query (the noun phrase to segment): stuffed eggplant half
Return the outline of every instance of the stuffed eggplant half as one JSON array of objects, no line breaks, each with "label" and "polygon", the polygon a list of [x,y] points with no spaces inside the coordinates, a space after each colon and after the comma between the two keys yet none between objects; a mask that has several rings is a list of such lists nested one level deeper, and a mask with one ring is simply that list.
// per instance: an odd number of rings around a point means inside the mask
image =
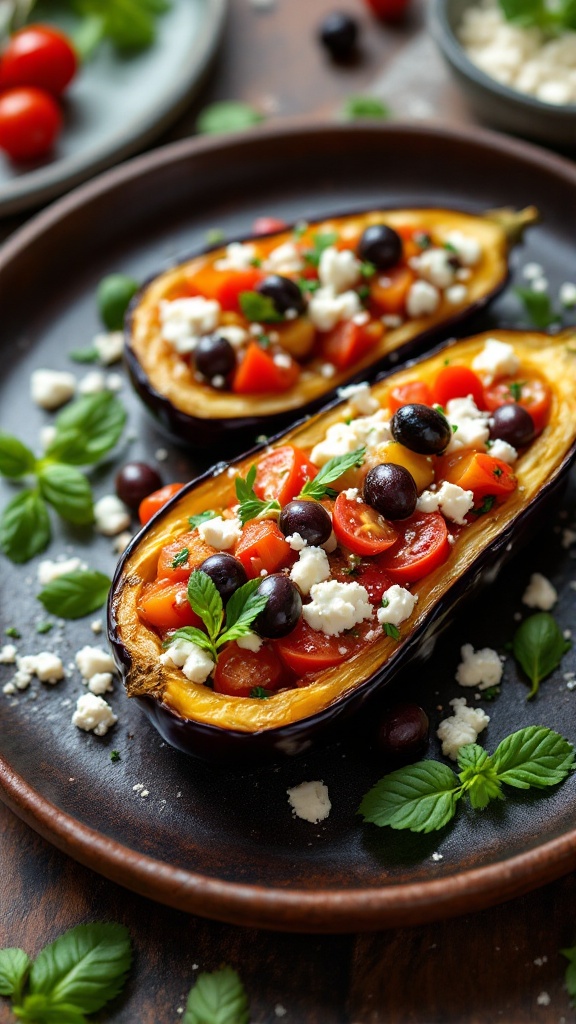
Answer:
[{"label": "stuffed eggplant half", "polygon": [[576,336],[499,331],[457,342],[374,383],[353,386],[347,398],[230,465],[221,466],[188,485],[138,535],[118,568],[110,599],[110,636],[129,696],[139,700],[166,740],[183,751],[218,761],[254,761],[302,751],[361,706],[412,660],[429,656],[435,636],[450,619],[454,607],[480,583],[494,580],[502,564],[538,526],[543,512],[557,500],[576,450]]},{"label": "stuffed eggplant half", "polygon": [[174,437],[195,446],[213,443],[232,431],[253,429],[269,435],[294,420],[294,413],[309,414],[321,406],[336,387],[374,375],[391,361],[416,352],[433,335],[479,309],[498,294],[508,279],[508,251],[537,215],[533,207],[518,213],[501,209],[481,216],[441,209],[375,211],[331,219],[233,243],[201,254],[153,278],[134,299],[127,321],[126,359],[133,383],[142,400]]}]

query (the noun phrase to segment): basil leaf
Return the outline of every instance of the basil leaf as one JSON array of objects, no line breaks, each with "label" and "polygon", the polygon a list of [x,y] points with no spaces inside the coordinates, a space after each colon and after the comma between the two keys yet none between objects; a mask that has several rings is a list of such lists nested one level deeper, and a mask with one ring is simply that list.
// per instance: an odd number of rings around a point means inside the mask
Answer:
[{"label": "basil leaf", "polygon": [[354,95],[349,97],[345,102],[342,113],[346,120],[371,119],[388,119],[391,115],[390,108],[376,97],[365,95]]},{"label": "basil leaf", "polygon": [[484,809],[492,799],[504,799],[496,770],[487,751],[478,745],[473,743],[463,746],[458,752],[458,765],[462,770],[459,774],[460,781],[474,809]]},{"label": "basil leaf", "polygon": [[188,587],[188,600],[193,611],[202,619],[211,640],[215,640],[221,628],[224,615],[223,605],[221,597],[211,578],[205,573],[199,570],[194,570],[189,578]]},{"label": "basil leaf", "polygon": [[278,312],[272,299],[255,291],[245,291],[240,293],[239,298],[239,305],[244,315],[249,321],[261,323],[273,323],[284,321],[284,316]]},{"label": "basil leaf", "polygon": [[565,972],[565,985],[569,995],[572,1006],[576,1005],[576,947],[561,949],[560,952],[569,962]]},{"label": "basil leaf", "polygon": [[76,570],[76,571],[62,575],[51,581],[39,594],[38,598],[48,612],[65,619],[77,619],[85,616],[99,609],[105,604],[111,584],[109,577],[102,573],[94,570]]},{"label": "basil leaf", "polygon": [[120,400],[110,392],[103,392],[93,395],[85,396],[68,405],[56,418],[56,435],[48,447],[45,454],[52,459],[74,465],[81,466],[97,462],[117,444],[126,423],[126,411]]},{"label": "basil leaf", "polygon": [[121,331],[124,325],[124,318],[130,303],[140,286],[136,280],[123,274],[112,274],[105,277],[100,281],[97,291],[97,303],[100,317],[105,327],[110,331]]},{"label": "basil leaf", "polygon": [[196,528],[203,523],[208,521],[216,517],[217,513],[213,510],[207,510],[203,512],[189,517],[189,525],[192,530]]},{"label": "basil leaf", "polygon": [[81,1013],[95,1013],[118,995],[123,988],[132,958],[129,934],[126,928],[118,924],[106,923],[94,923],[86,925],[80,925],[68,931],[42,950],[33,964],[30,973],[30,991],[32,995],[43,995],[49,997],[50,1004],[71,1004]]},{"label": "basil leaf", "polygon": [[0,949],[0,996],[14,996],[16,1002],[20,998],[20,994],[30,966],[30,959],[23,949],[16,948]]},{"label": "basil leaf", "polygon": [[544,329],[559,321],[560,317],[554,313],[550,298],[546,292],[536,292],[526,288],[515,288],[516,293],[522,301],[526,312],[532,324],[540,329]]},{"label": "basil leaf", "polygon": [[250,519],[265,518],[271,512],[280,511],[281,507],[278,501],[274,499],[267,501],[258,498],[253,487],[257,473],[256,466],[252,465],[245,479],[236,476],[235,483],[235,489],[239,504],[238,515],[243,527]]},{"label": "basil leaf", "polygon": [[365,447],[360,447],[354,451],[341,456],[336,456],[332,458],[323,466],[312,480],[308,480],[301,491],[301,497],[311,497],[317,500],[321,500],[327,492],[327,485],[337,480],[353,467],[362,465],[366,451]]},{"label": "basil leaf", "polygon": [[38,490],[27,489],[22,491],[12,499],[4,509],[0,518],[0,547],[10,560],[18,564],[24,563],[45,550],[51,540],[51,526],[45,501]]},{"label": "basil leaf", "polygon": [[264,120],[264,115],[248,104],[240,101],[219,101],[206,106],[200,113],[196,123],[196,130],[200,133],[215,134],[242,130],[254,126]]},{"label": "basil leaf", "polygon": [[257,590],[263,580],[257,578],[249,581],[237,590],[229,600],[226,609],[226,629],[217,642],[217,646],[247,635],[250,631],[250,627],[256,618],[267,605],[269,598],[265,595],[257,594]]},{"label": "basil leaf", "polygon": [[92,523],[94,518],[93,509],[93,497],[90,485],[86,477],[77,468],[63,464],[56,463],[41,466],[38,475],[40,489],[46,501],[51,504],[62,518],[76,525],[86,525]]},{"label": "basil leaf", "polygon": [[249,1004],[246,992],[238,974],[230,966],[226,966],[212,973],[203,972],[198,977],[194,986],[190,991],[182,1024],[249,1024]]},{"label": "basil leaf", "polygon": [[381,779],[363,798],[359,810],[365,821],[381,826],[387,825],[395,829],[409,829],[416,832],[429,832],[443,828],[454,816],[457,802],[462,792],[455,774],[450,768],[436,761],[428,760],[395,771]]},{"label": "basil leaf", "polygon": [[54,1002],[49,995],[35,994],[26,996],[21,1007],[14,1006],[13,1009],[16,1016],[26,1022],[34,1022],[40,1024],[88,1024],[87,1019],[82,1011],[72,1004]]},{"label": "basil leaf", "polygon": [[0,431],[0,474],[12,479],[16,479],[34,471],[36,463],[35,455],[31,450],[15,437]]},{"label": "basil leaf", "polygon": [[209,652],[213,655],[215,662],[217,657],[214,644],[206,634],[196,627],[182,627],[174,632],[165,643],[163,646],[168,647],[179,640],[183,640],[194,643],[197,646]]},{"label": "basil leaf", "polygon": [[99,353],[97,349],[93,347],[88,347],[83,349],[70,350],[68,353],[68,358],[72,361],[81,364],[89,364],[99,362]]},{"label": "basil leaf", "polygon": [[531,699],[538,692],[540,681],[550,674],[559,664],[563,656],[572,645],[566,640],[554,618],[547,611],[533,614],[521,624],[513,637],[512,648],[514,656],[532,683],[527,699]]},{"label": "basil leaf", "polygon": [[499,780],[511,786],[522,789],[533,787],[540,788],[555,785],[564,780],[574,766],[575,751],[572,745],[559,734],[550,729],[537,726],[530,726],[511,734],[501,742],[492,756],[492,761]]}]

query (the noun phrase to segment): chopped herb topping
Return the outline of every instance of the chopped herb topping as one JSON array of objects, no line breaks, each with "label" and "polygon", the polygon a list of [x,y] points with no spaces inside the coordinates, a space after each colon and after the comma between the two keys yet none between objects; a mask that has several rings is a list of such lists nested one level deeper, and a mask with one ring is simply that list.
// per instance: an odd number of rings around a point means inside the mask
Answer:
[{"label": "chopped herb topping", "polygon": [[239,504],[238,516],[243,526],[252,519],[268,517],[271,512],[280,512],[281,508],[280,503],[276,500],[265,501],[258,498],[254,491],[254,484],[257,472],[256,466],[252,465],[245,479],[237,477],[235,481],[235,489]]},{"label": "chopped herb topping", "polygon": [[496,502],[496,496],[492,495],[486,495],[483,500],[481,505],[472,509],[471,514],[478,517],[490,512]]},{"label": "chopped herb topping", "polygon": [[5,629],[5,635],[11,638],[16,639],[20,639],[22,634],[20,632],[16,627],[10,626]]},{"label": "chopped herb topping", "polygon": [[253,688],[250,692],[250,697],[264,700],[270,698],[270,693],[262,687],[258,686]]},{"label": "chopped herb topping", "polygon": [[171,565],[174,569],[182,567],[186,565],[189,555],[189,547],[184,547],[176,554],[172,560]]},{"label": "chopped herb topping", "polygon": [[121,756],[119,751],[115,750],[112,750],[110,754],[110,759],[113,763],[117,763],[121,760]]},{"label": "chopped herb topping", "polygon": [[39,634],[45,634],[49,633],[52,629],[54,624],[52,622],[46,621],[47,622],[38,623],[36,627],[36,632]]},{"label": "chopped herb topping", "polygon": [[76,349],[68,352],[68,358],[72,361],[81,364],[88,364],[97,362],[99,359],[99,354],[97,349],[93,347],[89,347],[82,349]]},{"label": "chopped herb topping", "polygon": [[331,231],[315,233],[312,242],[312,248],[303,253],[305,261],[311,266],[318,267],[323,252],[328,248],[334,245],[338,239],[338,233]]},{"label": "chopped herb topping", "polygon": [[276,323],[284,321],[284,316],[278,312],[271,298],[254,291],[245,291],[240,293],[239,298],[240,308],[247,319],[252,322]]},{"label": "chopped herb topping", "polygon": [[192,530],[197,528],[201,524],[210,520],[216,517],[217,513],[213,510],[205,510],[207,511],[189,517],[189,524]]},{"label": "chopped herb topping", "polygon": [[364,460],[365,447],[361,447],[350,453],[330,459],[319,471],[314,479],[307,481],[301,492],[300,497],[308,497],[319,501],[325,497],[337,497],[337,492],[327,485],[337,480],[346,472],[355,466],[361,466]]},{"label": "chopped herb topping", "polygon": [[511,382],[508,387],[509,394],[515,402],[520,402],[522,394],[522,389],[525,382],[518,381],[516,382]]},{"label": "chopped herb topping", "polygon": [[383,630],[386,635],[391,638],[397,641],[400,639],[400,632],[397,626],[390,623],[383,623]]}]

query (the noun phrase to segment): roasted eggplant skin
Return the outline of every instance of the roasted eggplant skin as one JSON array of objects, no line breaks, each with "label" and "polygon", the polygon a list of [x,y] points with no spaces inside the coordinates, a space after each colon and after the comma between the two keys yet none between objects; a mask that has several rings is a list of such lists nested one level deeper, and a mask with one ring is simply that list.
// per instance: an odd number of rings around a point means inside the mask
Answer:
[{"label": "roasted eggplant skin", "polygon": [[[191,373],[186,383],[186,396],[163,367],[163,359],[152,341],[154,312],[160,298],[168,296],[184,270],[201,257],[221,255],[224,247],[207,247],[197,251],[176,265],[150,278],[134,297],[127,312],[125,328],[125,361],[134,389],[146,407],[174,441],[194,447],[207,447],[224,442],[238,450],[238,445],[259,434],[271,436],[294,423],[295,418],[312,415],[328,402],[336,389],[361,380],[373,380],[377,374],[426,350],[436,341],[479,312],[499,295],[509,280],[508,251],[522,239],[525,229],[539,220],[534,206],[518,212],[508,209],[489,211],[482,215],[457,210],[417,208],[364,211],[335,215],[309,224],[320,227],[369,218],[385,219],[393,226],[403,218],[429,229],[445,225],[451,230],[462,229],[473,234],[474,224],[482,236],[485,253],[477,284],[473,286],[471,299],[448,315],[442,309],[432,316],[408,321],[399,328],[387,331],[382,340],[352,368],[326,379],[314,372],[312,381],[300,381],[288,391],[281,394],[245,396],[222,392],[194,381]],[[230,238],[227,242],[257,242],[275,235]]]},{"label": "roasted eggplant skin", "polygon": [[[322,674],[322,678],[308,687],[278,694],[266,701],[244,698],[228,698],[188,683],[176,669],[173,673],[159,665],[160,640],[138,620],[135,610],[138,592],[148,571],[153,575],[159,546],[182,530],[186,517],[213,503],[230,485],[228,465],[222,464],[186,486],[135,538],[119,563],[111,590],[108,617],[109,638],[129,695],[136,699],[167,743],[188,754],[221,764],[257,764],[297,755],[328,739],[405,668],[430,656],[438,636],[451,620],[454,609],[483,586],[494,581],[506,561],[537,531],[545,517],[557,505],[576,455],[576,336],[497,331],[446,346],[392,374],[384,374],[374,386],[374,394],[382,396],[390,385],[434,374],[447,358],[471,360],[491,335],[513,344],[523,363],[536,366],[554,390],[550,423],[517,463],[520,486],[505,503],[484,515],[457,538],[450,561],[413,586],[419,597],[418,612],[403,631],[400,644],[385,636],[343,664]],[[346,402],[335,402],[311,420],[303,421],[271,442],[274,446],[291,441],[306,447],[324,435],[327,426],[346,415]],[[244,473],[264,447],[259,447],[231,463]],[[203,704],[197,719],[192,717],[196,698]],[[299,707],[290,707],[294,693]]]}]

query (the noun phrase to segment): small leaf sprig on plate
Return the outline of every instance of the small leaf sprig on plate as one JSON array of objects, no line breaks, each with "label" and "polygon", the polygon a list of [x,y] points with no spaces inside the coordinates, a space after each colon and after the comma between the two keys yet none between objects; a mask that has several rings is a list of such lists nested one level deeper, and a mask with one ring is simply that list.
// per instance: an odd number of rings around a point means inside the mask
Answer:
[{"label": "small leaf sprig on plate", "polygon": [[543,0],[499,0],[501,10],[507,20],[524,28],[539,28],[545,32],[555,34],[576,29],[576,7],[573,0],[558,0],[553,4]]},{"label": "small leaf sprig on plate", "polygon": [[427,833],[443,828],[454,818],[458,802],[466,795],[473,810],[483,810],[493,799],[504,799],[503,784],[519,789],[543,789],[561,783],[574,768],[575,751],[572,745],[557,732],[541,726],[529,726],[511,734],[500,743],[492,755],[475,743],[462,746],[458,754],[459,774],[444,764],[433,760],[426,760],[397,770],[384,777],[365,795],[359,809],[365,821],[381,826]]},{"label": "small leaf sprig on plate", "polygon": [[566,639],[553,616],[546,612],[537,612],[526,619],[518,628],[513,638],[512,649],[514,656],[528,677],[532,685],[527,697],[529,701],[538,693],[540,682],[554,671],[567,651],[571,649],[572,644],[570,640]]},{"label": "small leaf sprig on plate", "polygon": [[182,1024],[249,1024],[250,1015],[247,995],[238,973],[231,966],[224,966],[216,972],[204,972],[199,975],[189,994]]},{"label": "small leaf sprig on plate", "polygon": [[255,593],[263,580],[259,579],[250,580],[236,591],[228,600],[225,611],[221,596],[211,578],[201,570],[194,570],[190,577],[187,590],[190,606],[203,622],[206,632],[194,626],[184,627],[175,631],[165,643],[164,647],[168,647],[178,640],[186,640],[208,652],[214,662],[217,662],[219,650],[224,644],[247,636],[251,631],[250,627],[267,603],[269,597]]},{"label": "small leaf sprig on plate", "polygon": [[0,432],[0,475],[14,481],[20,481],[29,476],[35,477],[34,485],[23,489],[6,505],[0,516],[0,548],[13,562],[21,564],[45,550],[51,539],[52,533],[48,507],[52,506],[61,518],[75,525],[86,526],[93,522],[93,496],[89,481],[79,468],[97,463],[114,447],[120,438],[126,422],[126,412],[122,403],[108,391],[78,399],[65,408],[55,420],[55,435],[40,458],[16,437]]},{"label": "small leaf sprig on plate", "polygon": [[95,570],[87,569],[79,569],[57,577],[45,586],[37,597],[48,612],[64,619],[79,619],[96,611],[104,605],[107,599],[111,584],[111,579],[105,574]]}]

